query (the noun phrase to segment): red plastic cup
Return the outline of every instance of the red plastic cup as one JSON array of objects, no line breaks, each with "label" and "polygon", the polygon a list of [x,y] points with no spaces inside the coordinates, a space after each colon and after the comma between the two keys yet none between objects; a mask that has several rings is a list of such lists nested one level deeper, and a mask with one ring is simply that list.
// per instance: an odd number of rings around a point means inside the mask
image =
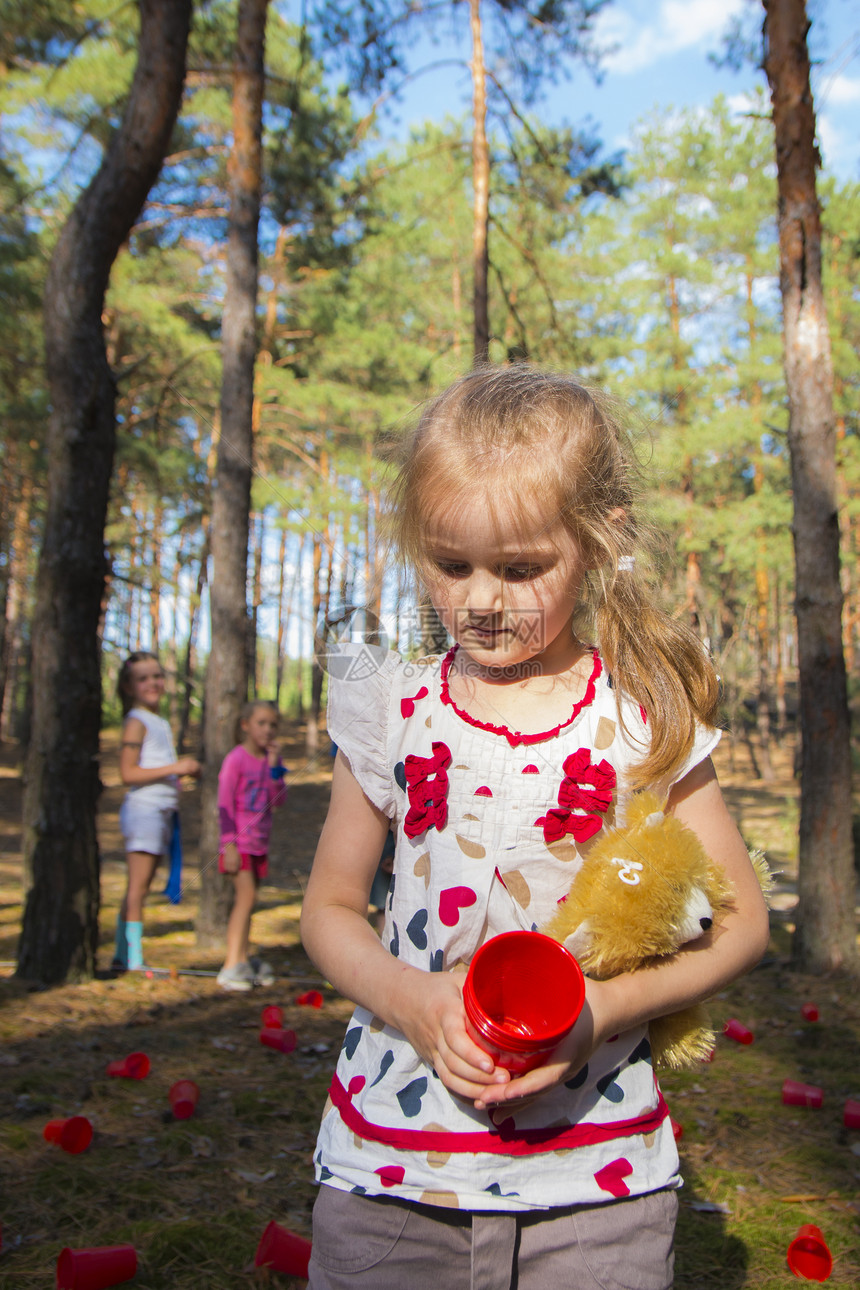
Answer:
[{"label": "red plastic cup", "polygon": [[115,1060],[109,1063],[106,1069],[108,1076],[135,1079],[144,1079],[150,1071],[150,1061],[147,1055],[141,1052],[135,1052],[122,1059]]},{"label": "red plastic cup", "polygon": [[819,1009],[814,1003],[808,1002],[801,1006],[801,1016],[807,1021],[816,1023],[819,1019]]},{"label": "red plastic cup", "polygon": [[849,1099],[844,1103],[844,1113],[843,1118],[845,1127],[855,1129],[860,1129],[860,1101]]},{"label": "red plastic cup", "polygon": [[263,1008],[261,1020],[263,1028],[273,1028],[277,1029],[283,1027],[284,1016],[282,1008],[276,1005],[269,1005]]},{"label": "red plastic cup", "polygon": [[492,1056],[496,1064],[515,1074],[521,1074],[542,1064],[575,1022],[581,1010],[585,996],[584,978],[579,964],[564,946],[548,937],[536,932],[512,931],[495,936],[483,944],[474,955],[463,985],[463,998],[468,1030],[475,1042]]},{"label": "red plastic cup", "polygon": [[63,1249],[58,1257],[56,1283],[57,1290],[104,1290],[132,1279],[137,1272],[137,1257],[135,1248],[131,1244],[105,1247],[74,1249],[67,1247]]},{"label": "red plastic cup", "polygon": [[736,1018],[730,1018],[724,1025],[723,1032],[726,1036],[745,1046],[754,1042],[754,1034]]},{"label": "red plastic cup", "polygon": [[813,1224],[804,1224],[799,1229],[795,1237],[788,1247],[787,1262],[792,1272],[797,1276],[810,1280],[822,1282],[829,1278],[832,1268],[832,1257],[820,1229]]},{"label": "red plastic cup", "polygon": [[674,1139],[676,1142],[680,1141],[683,1136],[684,1132],[683,1126],[678,1122],[674,1118],[670,1117],[670,1121]]},{"label": "red plastic cup", "polygon": [[77,1154],[83,1151],[90,1145],[93,1135],[92,1123],[84,1116],[74,1116],[69,1118],[50,1121],[44,1126],[43,1135],[45,1141],[56,1143],[65,1151],[71,1154]]},{"label": "red plastic cup", "polygon": [[310,990],[295,997],[295,1004],[301,1006],[309,1006],[318,1009],[322,1007],[323,1003],[323,996],[321,992],[317,990]]},{"label": "red plastic cup", "polygon": [[260,1041],[263,1045],[284,1053],[290,1053],[295,1049],[297,1041],[295,1031],[278,1027],[262,1027],[259,1036]]},{"label": "red plastic cup", "polygon": [[821,1087],[811,1085],[790,1079],[785,1079],[782,1088],[781,1100],[784,1104],[789,1105],[812,1107],[821,1107],[823,1100],[823,1091]]},{"label": "red plastic cup", "polygon": [[281,1227],[275,1221],[270,1221],[263,1232],[255,1256],[255,1267],[267,1266],[278,1272],[304,1279],[308,1279],[308,1267],[311,1250],[311,1242]]},{"label": "red plastic cup", "polygon": [[174,1118],[185,1121],[193,1115],[199,1098],[199,1086],[192,1080],[179,1080],[174,1083],[169,1090],[168,1095]]}]

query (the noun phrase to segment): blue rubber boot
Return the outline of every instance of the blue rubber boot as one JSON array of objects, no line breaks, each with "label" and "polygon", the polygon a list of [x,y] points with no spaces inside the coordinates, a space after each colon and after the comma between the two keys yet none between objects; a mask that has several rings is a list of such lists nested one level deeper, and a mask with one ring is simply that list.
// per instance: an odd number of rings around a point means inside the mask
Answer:
[{"label": "blue rubber boot", "polygon": [[144,969],[145,965],[143,960],[142,947],[142,923],[129,921],[126,924],[127,950],[127,961],[128,969],[132,971]]}]

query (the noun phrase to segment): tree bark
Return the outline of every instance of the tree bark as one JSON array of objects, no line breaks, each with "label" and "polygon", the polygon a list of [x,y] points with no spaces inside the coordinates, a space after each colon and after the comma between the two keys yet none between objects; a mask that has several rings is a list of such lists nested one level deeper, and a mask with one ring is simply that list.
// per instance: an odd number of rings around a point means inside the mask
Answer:
[{"label": "tree bark", "polygon": [[784,361],[789,404],[789,440],[794,513],[793,523],[802,754],[799,853],[799,902],[792,953],[797,967],[818,973],[856,962],[855,889],[851,836],[850,720],[842,640],[839,535],[836,493],[835,432],[831,351],[821,278],[821,223],[815,173],[820,161],[815,142],[815,115],[809,77],[805,0],[763,0],[766,70],[772,99],[778,173],[780,280],[783,305]]},{"label": "tree bark", "polygon": [[33,631],[33,717],[24,800],[23,841],[25,903],[17,969],[20,976],[50,983],[90,977],[95,971],[99,904],[99,855],[95,824],[101,703],[98,631],[106,567],[103,537],[115,441],[115,384],[105,351],[102,310],[111,267],[158,175],[180,104],[192,0],[139,0],[140,30],[137,65],[122,122],[93,181],[79,199],[63,229],[51,260],[45,292],[45,343],[51,407],[46,446],[48,469],[44,537],[39,561]]},{"label": "tree bark", "polygon": [[490,159],[486,128],[487,107],[486,98],[486,77],[480,8],[480,0],[470,0],[470,20],[472,39],[473,123],[473,358],[475,367],[487,361],[489,350],[489,318],[488,291],[489,269],[489,193]]},{"label": "tree bark", "polygon": [[228,175],[230,203],[226,288],[222,328],[221,428],[211,520],[212,578],[210,586],[211,648],[207,673],[203,747],[204,763],[201,799],[200,900],[196,922],[197,942],[204,947],[223,945],[233,889],[218,872],[219,833],[217,805],[217,779],[222,760],[234,744],[239,714],[248,692],[247,568],[253,449],[253,416],[254,372],[257,348],[258,234],[262,186],[262,121],[265,33],[268,0],[239,0],[233,82],[233,138]]}]

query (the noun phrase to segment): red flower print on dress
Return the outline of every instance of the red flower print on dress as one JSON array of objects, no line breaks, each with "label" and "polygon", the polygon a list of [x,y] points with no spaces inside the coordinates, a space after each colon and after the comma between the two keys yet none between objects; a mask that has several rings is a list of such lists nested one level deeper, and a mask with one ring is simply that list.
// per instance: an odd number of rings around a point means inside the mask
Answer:
[{"label": "red flower print on dress", "polygon": [[549,845],[571,834],[577,842],[586,841],[601,829],[603,822],[602,817],[611,805],[612,793],[617,781],[616,771],[605,759],[596,764],[592,763],[588,749],[582,748],[566,758],[563,764],[565,775],[558,792],[559,807],[550,809],[545,816],[535,821],[535,825],[543,827],[545,842]]},{"label": "red flower print on dress", "polygon": [[443,828],[447,819],[447,796],[449,784],[447,770],[451,761],[451,752],[443,742],[432,742],[432,757],[426,758],[411,754],[405,758],[404,768],[409,806],[404,822],[404,833],[412,839],[431,827]]}]

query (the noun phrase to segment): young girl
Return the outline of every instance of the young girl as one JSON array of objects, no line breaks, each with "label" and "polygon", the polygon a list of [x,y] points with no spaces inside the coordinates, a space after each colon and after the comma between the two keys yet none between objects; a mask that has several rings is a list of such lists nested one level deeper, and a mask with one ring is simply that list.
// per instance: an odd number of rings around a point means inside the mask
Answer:
[{"label": "young girl", "polygon": [[244,706],[240,719],[241,740],[224,759],[219,775],[218,801],[220,824],[219,871],[231,876],[236,891],[227,929],[227,955],[217,979],[222,988],[229,990],[249,990],[255,985],[271,985],[275,979],[271,967],[258,959],[249,957],[250,924],[259,880],[267,875],[267,852],[273,809],[286,800],[285,768],[281,763],[277,741],[278,711],[272,702],[250,702]]},{"label": "young girl", "polygon": [[168,852],[178,803],[178,777],[200,775],[201,765],[192,757],[177,758],[169,723],[157,713],[165,688],[164,673],[155,654],[138,650],[123,661],[118,678],[118,692],[125,715],[120,753],[120,776],[129,790],[120,808],[120,824],[125,842],[128,871],[127,888],[118,916],[113,970],[143,970],[142,937],[142,908],[161,856]]},{"label": "young girl", "polygon": [[[768,939],[767,914],[746,850],[724,804],[709,755],[717,744],[717,680],[697,638],[651,604],[634,554],[638,539],[627,445],[605,401],[567,378],[523,366],[475,370],[428,406],[406,447],[395,490],[395,535],[455,643],[445,656],[412,663],[364,646],[357,680],[330,678],[329,731],[338,745],[330,806],[303,904],[304,946],[329,981],[358,1005],[347,1032],[319,1134],[311,1290],[444,1286],[463,1289],[624,1287],[659,1290],[671,1285],[678,1160],[667,1109],[650,1066],[647,1021],[712,994],[759,960]],[[481,943],[504,930],[541,928],[565,895],[590,838],[623,813],[631,791],[646,784],[667,795],[671,811],[695,831],[735,885],[735,907],[717,929],[653,967],[607,981],[589,981],[582,1016],[545,1064],[517,1078],[500,1069],[467,1034],[460,986],[465,968]],[[381,943],[366,920],[367,896],[388,826],[397,834],[393,886]],[[589,600],[596,636],[586,638]]]}]

